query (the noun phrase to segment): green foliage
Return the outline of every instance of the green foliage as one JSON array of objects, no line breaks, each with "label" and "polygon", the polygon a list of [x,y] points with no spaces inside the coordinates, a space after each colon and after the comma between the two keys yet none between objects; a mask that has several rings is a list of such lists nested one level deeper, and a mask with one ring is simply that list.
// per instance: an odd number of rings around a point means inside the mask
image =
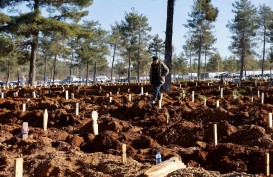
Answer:
[{"label": "green foliage", "polygon": [[191,52],[195,52],[195,55],[198,55],[198,61],[197,65],[198,69],[198,77],[199,79],[201,64],[201,56],[202,52],[206,56],[210,54],[212,49],[212,45],[217,41],[212,33],[212,29],[215,27],[210,23],[215,22],[218,15],[218,9],[212,6],[211,1],[209,0],[195,0],[192,9],[191,13],[189,15],[190,18],[185,26],[188,28],[191,33],[191,43],[193,46],[193,51]]},{"label": "green foliage", "polygon": [[[83,11],[83,8],[87,7],[92,4],[93,0],[73,0],[62,2],[64,1],[42,0],[32,0],[28,1],[22,0],[10,0],[8,1],[4,0],[0,2],[0,8],[2,9],[7,8],[8,12],[12,12],[16,15],[10,16],[1,13],[0,15],[1,19],[0,24],[0,32],[5,32],[11,34],[17,35],[21,35],[25,37],[22,44],[26,47],[30,47],[31,53],[34,55],[30,55],[30,65],[29,78],[30,84],[34,84],[35,80],[35,76],[36,54],[39,47],[39,41],[38,37],[43,36],[52,35],[52,33],[57,34],[63,38],[67,38],[76,34],[79,29],[78,25],[67,23],[70,21],[75,22],[79,22],[80,19],[88,14],[87,11]],[[30,9],[30,11],[26,13],[19,13],[19,7],[20,9],[22,4]],[[60,46],[55,45],[52,49],[60,49],[61,44]],[[63,47],[59,54],[62,52],[66,53],[67,52]],[[44,9],[45,10],[43,14],[40,12]]]},{"label": "green foliage", "polygon": [[188,66],[187,60],[183,53],[182,53],[178,56],[174,55],[172,60],[173,70],[173,74],[175,75],[177,74],[181,75],[186,74],[188,73],[188,69],[187,64]]},{"label": "green foliage", "polygon": [[254,38],[255,38],[258,27],[257,19],[257,11],[254,5],[252,5],[250,0],[239,0],[232,4],[233,6],[233,12],[235,13],[235,17],[233,20],[229,21],[227,26],[231,32],[232,34],[232,42],[229,48],[239,59],[240,57],[240,78],[242,78],[244,68],[246,71],[246,60],[250,58],[253,53],[254,53],[253,50],[256,45]]},{"label": "green foliage", "polygon": [[160,55],[163,54],[164,54],[164,44],[162,39],[160,39],[158,34],[156,34],[152,39],[152,40],[149,44],[148,49],[150,53],[154,56],[158,56],[160,59]]},{"label": "green foliage", "polygon": [[209,60],[207,66],[207,71],[212,72],[218,72],[222,71],[223,63],[222,64],[222,59],[219,53],[213,55],[212,56]]}]

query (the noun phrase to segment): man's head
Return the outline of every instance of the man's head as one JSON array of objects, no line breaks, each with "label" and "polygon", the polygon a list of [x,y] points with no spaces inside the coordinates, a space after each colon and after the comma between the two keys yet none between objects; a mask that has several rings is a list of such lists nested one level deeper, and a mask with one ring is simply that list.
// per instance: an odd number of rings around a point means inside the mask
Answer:
[{"label": "man's head", "polygon": [[158,62],[158,57],[157,56],[153,56],[152,59],[154,64],[157,64]]}]

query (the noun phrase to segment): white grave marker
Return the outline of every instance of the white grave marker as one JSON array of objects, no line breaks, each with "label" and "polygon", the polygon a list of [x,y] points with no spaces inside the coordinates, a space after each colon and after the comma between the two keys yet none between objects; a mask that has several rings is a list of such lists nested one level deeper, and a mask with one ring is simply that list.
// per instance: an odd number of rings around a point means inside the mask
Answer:
[{"label": "white grave marker", "polygon": [[79,114],[79,103],[76,103],[76,108],[75,113],[77,117]]},{"label": "white grave marker", "polygon": [[122,149],[121,162],[122,164],[126,164],[127,163],[126,152],[126,144],[122,144]]},{"label": "white grave marker", "polygon": [[36,94],[34,90],[32,93],[32,98],[35,99],[36,99]]},{"label": "white grave marker", "polygon": [[69,95],[67,94],[69,94],[67,89],[65,92],[65,99],[68,100],[69,99]]},{"label": "white grave marker", "polygon": [[15,161],[15,177],[23,177],[23,158],[16,158]]},{"label": "white grave marker", "polygon": [[92,111],[92,112],[93,126],[92,124],[93,128],[93,131],[94,135],[98,135],[98,126],[97,122],[98,118],[98,114],[97,111]]},{"label": "white grave marker", "polygon": [[219,100],[217,100],[216,103],[216,107],[219,108]]},{"label": "white grave marker", "polygon": [[71,93],[71,99],[74,99],[74,93]]},{"label": "white grave marker", "polygon": [[194,91],[192,91],[192,102],[194,102]]},{"label": "white grave marker", "polygon": [[129,94],[128,99],[129,101],[133,100],[131,98],[131,94]]},{"label": "white grave marker", "polygon": [[214,145],[216,146],[218,144],[217,135],[217,124],[214,124],[214,129],[213,127],[214,132],[213,130],[214,134],[213,133],[214,136]]},{"label": "white grave marker", "polygon": [[261,104],[264,104],[264,93],[262,93],[261,96]]},{"label": "white grave marker", "polygon": [[28,126],[28,122],[23,122],[21,130],[22,138],[23,139],[27,139],[28,137],[29,127]]},{"label": "white grave marker", "polygon": [[162,100],[160,100],[158,101],[159,105],[159,109],[163,108],[162,107]]},{"label": "white grave marker", "polygon": [[26,103],[23,103],[22,108],[22,112],[25,112],[26,110]]},{"label": "white grave marker", "polygon": [[45,109],[43,115],[43,128],[45,132],[47,129],[48,117],[48,113],[47,109]]}]

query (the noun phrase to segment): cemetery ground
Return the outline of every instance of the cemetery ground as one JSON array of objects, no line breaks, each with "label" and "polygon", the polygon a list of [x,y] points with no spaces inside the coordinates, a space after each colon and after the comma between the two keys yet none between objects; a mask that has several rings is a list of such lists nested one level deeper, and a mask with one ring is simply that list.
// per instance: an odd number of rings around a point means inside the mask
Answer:
[{"label": "cemetery ground", "polygon": [[[170,94],[164,93],[161,101],[151,105],[151,87],[146,84],[117,85],[73,86],[24,87],[2,89],[0,104],[0,176],[14,176],[15,158],[23,158],[23,170],[24,176],[38,177],[51,176],[84,176],[89,177],[96,176],[100,177],[123,176],[142,176],[155,162],[156,151],[160,151],[163,161],[174,156],[181,158],[187,168],[176,171],[167,176],[229,176],[243,174],[250,174],[258,176],[265,176],[268,171],[273,172],[273,167],[270,163],[273,159],[272,122],[273,100],[272,96],[273,90],[266,82],[243,81],[240,87],[235,83],[226,84],[202,82],[185,82],[172,84]],[[126,144],[126,155],[122,157],[122,147]],[[27,122],[29,129],[22,129],[23,122]],[[93,120],[95,114],[98,113],[98,119]],[[48,121],[43,121],[46,116]],[[78,113],[75,107],[79,107]]]}]

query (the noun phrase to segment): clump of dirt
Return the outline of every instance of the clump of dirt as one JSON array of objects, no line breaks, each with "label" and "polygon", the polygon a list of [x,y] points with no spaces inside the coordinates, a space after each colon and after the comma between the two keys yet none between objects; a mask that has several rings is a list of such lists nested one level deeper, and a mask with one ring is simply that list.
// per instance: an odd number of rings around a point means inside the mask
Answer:
[{"label": "clump of dirt", "polygon": [[[271,96],[273,92],[271,87],[260,86],[250,89],[254,82],[245,82],[239,87],[232,83],[224,85],[216,83],[198,82],[197,86],[192,82],[184,82],[171,85],[171,93],[164,93],[161,110],[157,104],[151,104],[152,91],[149,85],[145,84],[115,85],[69,86],[26,88],[17,88],[5,90],[6,97],[0,100],[0,176],[7,176],[13,173],[15,157],[24,157],[24,176],[142,176],[145,171],[155,163],[155,155],[157,151],[161,152],[163,161],[173,156],[179,156],[189,168],[184,170],[179,170],[167,176],[182,176],[204,174],[215,176],[230,176],[240,174],[257,174],[262,176],[265,168],[264,159],[267,152],[273,157],[272,129],[268,127],[268,115],[273,109]],[[94,136],[93,129],[92,111],[98,111],[99,116],[97,121],[99,129],[99,134]],[[21,129],[23,121],[29,123],[29,139],[22,140]],[[127,164],[121,164],[121,145],[126,143],[128,160]],[[43,113],[46,108],[48,112],[48,129],[43,131]],[[213,125],[217,123],[218,141],[217,147],[213,143]],[[75,98],[66,100],[64,90],[75,93]],[[261,100],[257,95],[257,89],[265,94],[265,104],[261,104]],[[80,104],[79,115],[75,115],[76,103]],[[219,86],[224,88],[224,97],[220,97]],[[193,90],[196,94],[194,103],[190,98]],[[141,87],[150,95],[140,95]],[[34,90],[38,95],[36,99],[30,98]],[[22,103],[27,105],[26,112],[22,112]],[[17,98],[13,96],[16,91],[20,94]],[[128,98],[129,92],[133,98],[131,102]],[[216,108],[216,101],[220,102],[220,106]],[[206,97],[207,104],[203,105]],[[109,102],[109,95],[113,100]],[[235,99],[233,93],[237,94]]]}]

